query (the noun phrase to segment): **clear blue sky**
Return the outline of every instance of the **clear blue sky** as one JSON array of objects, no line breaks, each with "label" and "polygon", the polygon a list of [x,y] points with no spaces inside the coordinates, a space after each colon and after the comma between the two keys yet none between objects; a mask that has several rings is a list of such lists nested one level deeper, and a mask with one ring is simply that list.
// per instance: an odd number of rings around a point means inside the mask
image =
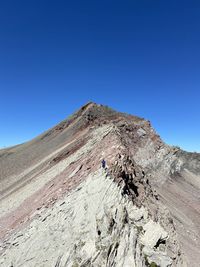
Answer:
[{"label": "clear blue sky", "polygon": [[72,1],[31,0],[17,1],[5,0],[0,2],[0,147],[7,146],[23,142],[32,138],[60,121],[89,100],[108,105],[118,110],[138,115],[150,120],[156,130],[167,143],[179,146],[190,151],[200,151],[200,1],[125,0],[121,1],[113,0],[90,1],[86,0]]}]

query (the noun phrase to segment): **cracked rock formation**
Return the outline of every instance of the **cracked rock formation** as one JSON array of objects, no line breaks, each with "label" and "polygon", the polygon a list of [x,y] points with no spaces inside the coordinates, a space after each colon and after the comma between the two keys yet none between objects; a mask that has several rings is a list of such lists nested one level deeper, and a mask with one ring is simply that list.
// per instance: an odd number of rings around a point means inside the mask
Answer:
[{"label": "cracked rock formation", "polygon": [[[86,266],[103,267],[136,267],[199,266],[200,258],[200,207],[199,203],[200,177],[200,155],[196,153],[188,153],[177,148],[166,145],[155,132],[148,121],[138,117],[117,112],[107,107],[93,103],[88,103],[70,117],[51,129],[29,142],[13,147],[0,150],[0,266],[5,267],[36,267],[82,267]],[[107,165],[102,169],[101,162],[104,158]]]}]

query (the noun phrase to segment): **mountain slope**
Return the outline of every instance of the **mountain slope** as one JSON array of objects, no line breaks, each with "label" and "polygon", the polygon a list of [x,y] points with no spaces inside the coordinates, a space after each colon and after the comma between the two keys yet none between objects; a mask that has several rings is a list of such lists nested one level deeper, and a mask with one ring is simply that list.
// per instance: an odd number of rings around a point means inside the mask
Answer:
[{"label": "mountain slope", "polygon": [[[0,262],[1,266],[130,266],[194,266],[198,266],[199,258],[198,252],[200,240],[199,233],[199,178],[200,158],[199,154],[190,154],[166,145],[153,130],[149,122],[137,117],[117,112],[107,107],[92,103],[88,103],[69,118],[31,141],[21,145],[0,151],[0,255]],[[105,171],[100,165],[104,157],[108,166]]]}]

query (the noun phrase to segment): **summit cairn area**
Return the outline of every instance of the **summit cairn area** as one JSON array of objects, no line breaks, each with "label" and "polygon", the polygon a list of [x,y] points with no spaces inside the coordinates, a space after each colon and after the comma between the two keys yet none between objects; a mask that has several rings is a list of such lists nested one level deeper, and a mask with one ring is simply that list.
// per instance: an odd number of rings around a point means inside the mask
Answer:
[{"label": "summit cairn area", "polygon": [[[138,117],[115,111],[108,107],[89,102],[68,118],[57,125],[29,142],[5,149],[0,150],[0,266],[5,267],[47,267],[51,266],[60,267],[112,267],[138,267],[199,266],[200,258],[200,204],[199,200],[200,186],[200,154],[186,152],[176,147],[172,147],[164,143],[151,126],[150,122]],[[106,160],[102,168],[102,159]]]}]

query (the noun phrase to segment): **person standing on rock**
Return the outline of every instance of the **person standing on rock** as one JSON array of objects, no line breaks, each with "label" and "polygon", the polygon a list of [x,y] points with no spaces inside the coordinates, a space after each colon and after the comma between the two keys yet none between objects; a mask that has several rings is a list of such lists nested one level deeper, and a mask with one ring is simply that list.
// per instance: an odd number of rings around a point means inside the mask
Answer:
[{"label": "person standing on rock", "polygon": [[101,165],[103,169],[106,169],[106,161],[104,159],[101,161]]}]

